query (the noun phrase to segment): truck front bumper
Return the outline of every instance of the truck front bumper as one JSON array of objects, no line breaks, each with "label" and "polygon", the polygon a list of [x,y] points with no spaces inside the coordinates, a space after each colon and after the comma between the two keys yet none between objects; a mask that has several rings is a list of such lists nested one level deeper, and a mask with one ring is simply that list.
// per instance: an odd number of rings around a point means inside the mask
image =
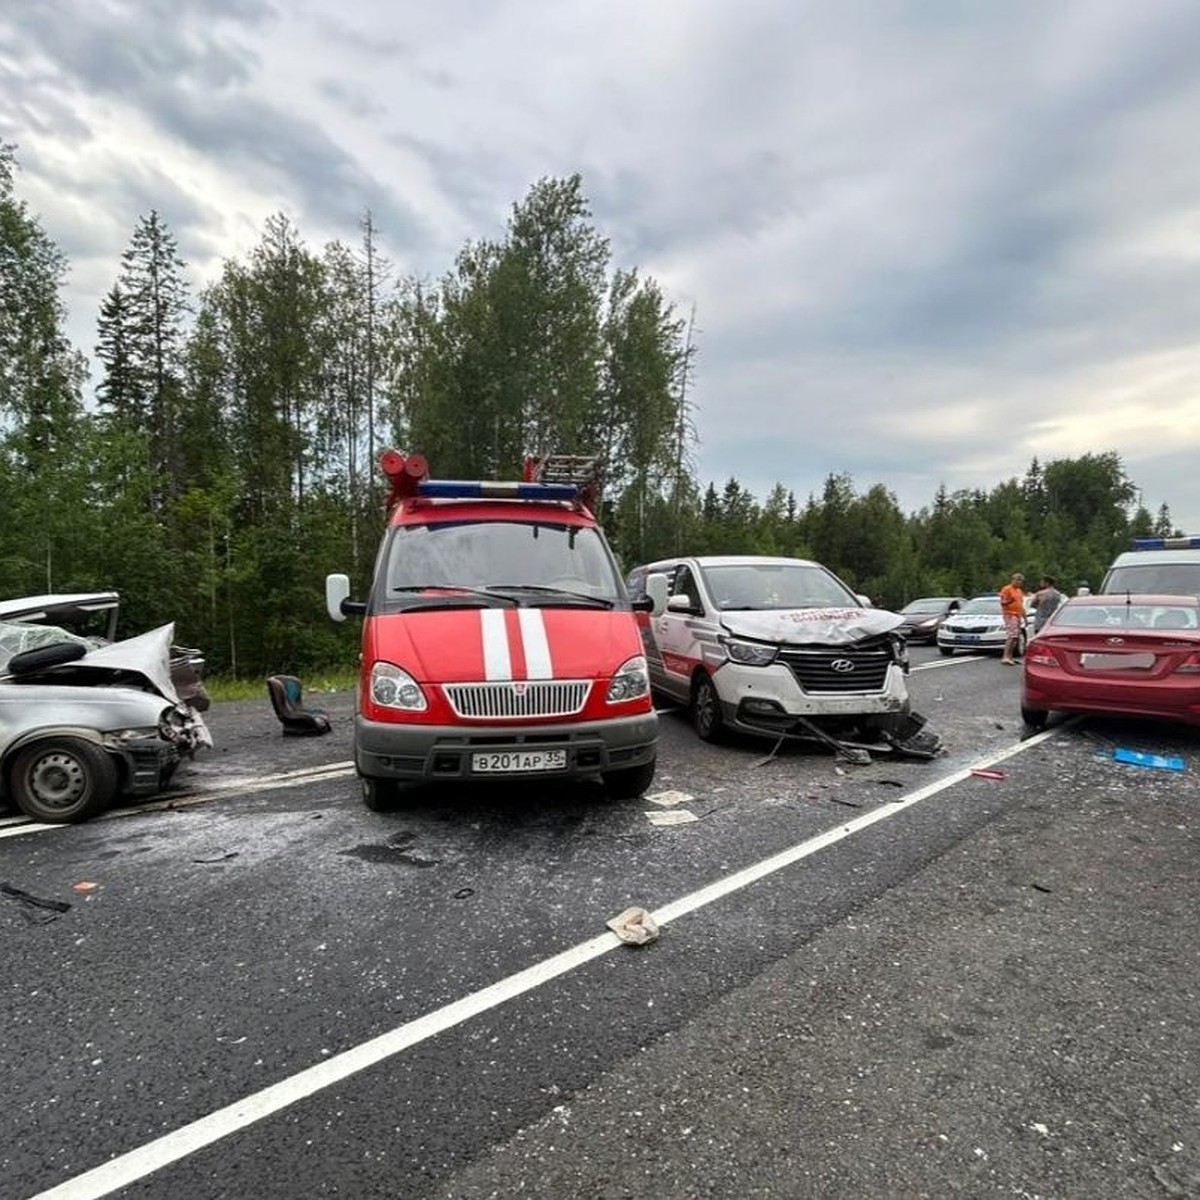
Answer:
[{"label": "truck front bumper", "polygon": [[[574,724],[533,724],[525,726],[433,726],[377,722],[355,717],[355,764],[359,775],[402,781],[446,779],[475,779],[576,777],[640,766],[656,758],[658,715],[653,712],[634,716]],[[516,765],[500,771],[479,769],[486,756],[494,762],[497,755],[539,756],[546,752],[561,752],[562,766],[525,770]]]}]

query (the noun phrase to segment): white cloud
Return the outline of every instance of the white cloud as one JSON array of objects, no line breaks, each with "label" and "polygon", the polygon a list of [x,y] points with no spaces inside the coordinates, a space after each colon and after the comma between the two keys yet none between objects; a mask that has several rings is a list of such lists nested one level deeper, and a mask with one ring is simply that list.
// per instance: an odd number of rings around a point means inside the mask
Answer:
[{"label": "white cloud", "polygon": [[762,496],[777,479],[806,496],[831,472],[848,471],[861,489],[882,482],[910,509],[929,504],[938,486],[987,488],[1042,459],[1117,449],[1150,508],[1169,501],[1177,521],[1200,531],[1200,358],[1192,348],[1200,322],[1200,161],[1188,152],[1200,123],[1200,10],[1159,0],[1133,6],[1116,0],[863,6],[720,0],[514,0],[399,7],[390,3],[113,0],[86,6],[47,1],[9,8],[0,20],[0,69],[13,83],[0,98],[0,137],[20,143],[22,193],[72,260],[71,302],[79,346],[90,351],[95,311],[139,215],[156,206],[178,237],[197,284],[213,279],[223,257],[246,252],[273,211],[286,211],[311,243],[356,236],[359,213],[370,206],[397,271],[440,275],[465,240],[499,234],[511,207],[538,177],[579,172],[617,260],[657,277],[685,315],[695,303],[698,353],[694,392],[704,481],[735,476]]}]

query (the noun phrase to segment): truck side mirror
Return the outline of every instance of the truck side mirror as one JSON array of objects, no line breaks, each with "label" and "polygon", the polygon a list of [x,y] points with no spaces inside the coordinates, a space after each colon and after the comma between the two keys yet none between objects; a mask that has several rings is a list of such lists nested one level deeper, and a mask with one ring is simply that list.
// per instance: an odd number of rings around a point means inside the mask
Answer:
[{"label": "truck side mirror", "polygon": [[327,612],[333,621],[341,623],[349,615],[364,615],[366,610],[366,602],[350,600],[350,584],[348,576],[344,574],[331,574],[326,577],[325,591]]}]

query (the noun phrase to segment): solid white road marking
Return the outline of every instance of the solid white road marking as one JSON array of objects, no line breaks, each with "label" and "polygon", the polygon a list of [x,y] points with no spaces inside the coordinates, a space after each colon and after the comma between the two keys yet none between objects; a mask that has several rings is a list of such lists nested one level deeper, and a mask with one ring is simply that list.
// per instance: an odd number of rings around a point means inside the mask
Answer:
[{"label": "solid white road marking", "polygon": [[[530,991],[623,945],[615,933],[606,932],[302,1071],[43,1192],[30,1200],[97,1200],[179,1160],[459,1024]],[[971,770],[992,767],[1053,735],[1048,729],[1018,744],[995,753],[876,810],[753,865],[654,911],[651,915],[660,927],[895,815],[969,777]]]},{"label": "solid white road marking", "polygon": [[[170,793],[144,803],[113,809],[92,818],[92,822],[153,812],[190,807],[215,801],[232,792],[242,794],[273,790],[343,777],[353,773],[353,762],[340,762],[258,777],[232,777],[206,784],[205,791]],[[67,828],[62,824],[36,823],[25,817],[0,818],[0,839]]]}]

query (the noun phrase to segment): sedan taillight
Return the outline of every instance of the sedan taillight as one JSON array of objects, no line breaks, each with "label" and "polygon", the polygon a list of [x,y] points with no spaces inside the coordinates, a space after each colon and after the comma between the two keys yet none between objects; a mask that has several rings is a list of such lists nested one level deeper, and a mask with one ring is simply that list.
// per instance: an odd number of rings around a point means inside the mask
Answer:
[{"label": "sedan taillight", "polygon": [[1175,673],[1181,673],[1200,674],[1200,651],[1192,651],[1175,669]]},{"label": "sedan taillight", "polygon": [[1058,668],[1062,665],[1054,651],[1049,647],[1036,645],[1036,643],[1031,643],[1026,652],[1026,660],[1029,665]]}]

